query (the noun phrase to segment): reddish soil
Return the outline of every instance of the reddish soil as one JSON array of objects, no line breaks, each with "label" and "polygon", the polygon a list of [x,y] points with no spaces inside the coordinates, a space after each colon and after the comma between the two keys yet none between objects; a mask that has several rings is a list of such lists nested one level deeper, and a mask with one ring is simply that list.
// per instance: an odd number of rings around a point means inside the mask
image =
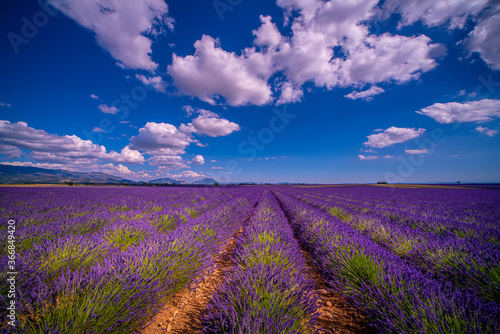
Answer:
[{"label": "reddish soil", "polygon": [[176,295],[163,309],[145,329],[141,331],[141,334],[173,333],[178,334],[182,333],[189,334],[199,333],[204,310],[206,305],[213,295],[224,278],[226,274],[234,264],[231,258],[235,249],[237,236],[242,233],[243,227],[237,233],[228,243],[220,253],[216,255],[215,265],[203,274],[202,279],[199,283],[184,290]]},{"label": "reddish soil", "polygon": [[306,262],[307,269],[307,274],[315,281],[316,291],[321,298],[318,302],[320,317],[319,315],[317,328],[321,334],[348,334],[375,333],[377,332],[367,326],[367,321],[357,310],[350,306],[342,296],[335,294],[329,290],[328,286],[322,277],[321,273],[316,269],[309,253],[302,249],[302,254]]}]

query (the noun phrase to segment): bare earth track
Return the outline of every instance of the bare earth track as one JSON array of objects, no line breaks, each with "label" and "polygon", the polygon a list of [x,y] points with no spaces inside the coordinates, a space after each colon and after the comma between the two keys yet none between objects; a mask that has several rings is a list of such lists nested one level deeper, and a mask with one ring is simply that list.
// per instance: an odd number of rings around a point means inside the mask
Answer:
[{"label": "bare earth track", "polygon": [[320,295],[320,299],[318,303],[320,315],[318,319],[318,323],[321,334],[359,334],[363,333],[370,334],[377,332],[367,326],[367,321],[353,308],[349,305],[343,297],[335,294],[330,291],[320,272],[315,267],[309,253],[302,249],[302,254],[305,260],[308,269],[307,274],[314,280],[316,288],[316,292]]},{"label": "bare earth track", "polygon": [[227,273],[234,265],[232,259],[232,255],[236,246],[236,239],[242,233],[243,229],[242,227],[221,252],[217,255],[214,266],[204,273],[204,278],[200,283],[193,287],[187,288],[176,295],[171,302],[164,306],[163,311],[156,315],[152,322],[140,334],[174,333],[177,334],[191,334],[199,332],[204,309],[206,305]]}]

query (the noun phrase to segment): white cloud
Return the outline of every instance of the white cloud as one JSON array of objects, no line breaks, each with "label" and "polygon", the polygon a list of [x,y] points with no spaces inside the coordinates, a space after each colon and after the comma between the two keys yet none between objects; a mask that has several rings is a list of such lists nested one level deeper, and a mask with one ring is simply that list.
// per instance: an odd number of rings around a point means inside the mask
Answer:
[{"label": "white cloud", "polygon": [[403,19],[399,22],[400,27],[412,24],[421,20],[426,25],[432,27],[447,24],[450,29],[463,28],[469,17],[478,15],[488,3],[488,0],[458,0],[448,1],[420,0],[416,1],[412,0],[389,0],[384,3],[383,8],[388,12],[385,14],[389,15],[394,12],[400,12]]},{"label": "white cloud", "polygon": [[200,155],[198,155],[194,157],[193,160],[190,161],[189,164],[197,165],[201,165],[205,164],[204,157]]},{"label": "white cloud", "polygon": [[386,155],[382,157],[385,159],[394,159],[397,157],[390,155]]},{"label": "white cloud", "polygon": [[120,164],[116,166],[112,164],[101,165],[101,172],[110,174],[115,175],[117,174],[121,176],[130,176],[134,174],[129,168],[121,164]]},{"label": "white cloud", "polygon": [[154,156],[150,158],[150,162],[149,164],[153,166],[161,166],[163,171],[164,170],[171,171],[182,169],[189,168],[180,156],[164,155],[162,156]]},{"label": "white cloud", "polygon": [[131,138],[132,145],[130,145],[132,149],[143,151],[151,155],[175,155],[184,154],[186,147],[190,145],[193,141],[190,135],[180,131],[174,125],[163,123],[148,122],[143,128],[139,129],[139,134]]},{"label": "white cloud", "polygon": [[173,20],[167,16],[168,12],[167,4],[162,0],[121,1],[113,0],[95,0],[91,1],[69,0],[49,0],[49,3],[82,26],[94,32],[99,45],[107,51],[117,60],[122,67],[134,69],[140,69],[152,71],[156,69],[158,65],[150,59],[152,40],[145,35],[156,35],[164,31],[164,26],[173,29]]},{"label": "white cloud", "polygon": [[9,103],[0,102],[0,107],[5,107],[9,108],[13,106]]},{"label": "white cloud", "polygon": [[417,112],[417,113],[428,116],[440,123],[445,124],[465,122],[483,122],[490,121],[495,117],[500,117],[500,100],[484,99],[477,101],[472,101],[461,103],[456,102],[442,103],[437,103],[431,106],[425,108]]},{"label": "white cloud", "polygon": [[212,170],[224,170],[224,168],[222,167],[211,167]]},{"label": "white cloud", "polygon": [[166,84],[160,76],[154,77],[147,77],[143,75],[137,74],[136,73],[136,78],[144,84],[152,87],[158,92],[166,93]]},{"label": "white cloud", "polygon": [[479,126],[475,128],[479,133],[484,134],[490,137],[493,137],[498,134],[498,130],[496,130],[490,129],[486,127]]},{"label": "white cloud", "polygon": [[106,131],[101,128],[97,127],[94,127],[92,131],[95,132],[100,132],[105,133]]},{"label": "white cloud", "polygon": [[185,111],[187,116],[191,116],[196,110],[196,109],[189,105],[186,105],[182,107],[182,110]]},{"label": "white cloud", "polygon": [[[315,86],[331,89],[338,87],[359,87],[369,84],[374,85],[385,82],[394,82],[399,84],[419,79],[422,74],[432,70],[438,65],[436,59],[446,54],[445,45],[433,43],[426,35],[412,36],[391,35],[387,33],[380,35],[370,34],[368,21],[373,21],[376,15],[378,0],[329,1],[309,0],[278,0],[277,4],[285,10],[288,19],[293,19],[290,36],[283,36],[269,16],[261,16],[261,26],[253,32],[255,38],[253,42],[254,47],[244,49],[240,56],[223,50],[217,41],[207,35],[195,43],[196,51],[192,56],[180,57],[175,55],[173,61],[168,70],[174,79],[174,83],[182,93],[197,97],[206,102],[216,105],[218,96],[223,96],[229,105],[236,106],[248,104],[261,105],[269,103],[272,99],[268,79],[279,72],[284,75],[285,79],[274,83],[274,89],[281,94],[276,104],[299,102],[302,97],[302,85],[307,82],[313,82]],[[381,89],[373,88],[369,93],[379,93]],[[299,16],[290,15],[294,11],[299,11]]]},{"label": "white cloud", "polygon": [[380,158],[377,156],[372,156],[358,155],[359,160],[374,160]]},{"label": "white cloud", "polygon": [[91,93],[90,98],[98,100],[99,98],[97,95],[93,94],[92,95]]},{"label": "white cloud", "polygon": [[23,154],[23,152],[18,148],[10,145],[6,145],[0,144],[0,155],[2,155],[10,159],[16,159],[20,158]]},{"label": "white cloud", "polygon": [[373,100],[373,96],[375,96],[385,92],[385,90],[384,89],[377,86],[373,86],[369,89],[361,92],[354,91],[349,94],[345,95],[346,98],[354,100],[359,99],[363,99],[367,101],[369,101]]},{"label": "white cloud", "polygon": [[492,8],[484,13],[480,18],[475,28],[468,36],[466,43],[470,53],[478,52],[482,59],[495,70],[500,70],[500,48],[497,46],[500,45],[500,4],[492,4]]},{"label": "white cloud", "polygon": [[[345,61],[339,62],[340,66],[338,73],[338,83],[343,86],[359,85],[366,83],[374,84],[393,81],[400,84],[415,80],[420,78],[421,74],[433,70],[438,64],[435,59],[442,56],[446,53],[444,45],[438,44],[432,44],[430,38],[424,35],[410,37],[386,34],[376,36],[372,35],[365,37],[363,42],[358,45],[350,53],[348,57]],[[325,86],[337,84],[335,81],[326,81]]]},{"label": "white cloud", "polygon": [[172,175],[171,177],[176,178],[195,178],[204,177],[204,175],[193,171],[182,171],[182,172],[176,175]]},{"label": "white cloud", "polygon": [[384,17],[387,17],[395,12],[401,13],[402,19],[399,23],[399,27],[410,25],[418,21],[422,21],[426,25],[432,27],[444,25],[448,26],[450,30],[458,28],[465,29],[467,21],[470,18],[477,22],[475,27],[464,41],[470,53],[477,52],[484,61],[494,69],[500,70],[500,51],[496,46],[500,44],[500,4],[487,0],[463,0],[445,1],[423,0],[416,1],[408,0],[404,1],[396,0],[389,0],[384,3],[383,7],[385,11]]},{"label": "white cloud", "polygon": [[194,44],[196,50],[194,54],[182,58],[174,53],[172,64],[168,66],[168,73],[172,76],[175,86],[184,94],[197,97],[201,100],[216,105],[216,99],[221,95],[230,106],[240,106],[249,104],[258,105],[264,105],[271,102],[271,90],[267,82],[268,77],[259,76],[259,68],[249,69],[251,67],[250,60],[251,55],[244,54],[239,56],[234,53],[223,50],[220,46],[220,42],[209,36],[204,36]]},{"label": "white cloud", "polygon": [[254,44],[258,46],[266,46],[274,49],[280,45],[283,39],[283,37],[274,23],[272,23],[272,18],[269,16],[262,16],[261,14],[260,18],[262,25],[258,29],[253,31],[253,35],[255,36]]},{"label": "white cloud", "polygon": [[141,153],[139,151],[131,149],[131,148],[127,146],[122,149],[120,153],[117,153],[113,151],[112,152],[108,154],[107,161],[119,162],[123,163],[136,164],[140,163],[141,165],[145,160]]},{"label": "white cloud", "polygon": [[364,145],[376,148],[382,148],[394,145],[394,144],[406,142],[407,141],[418,137],[425,132],[425,129],[405,128],[390,127],[383,132],[374,134],[368,136],[368,142],[365,142]]},{"label": "white cloud", "polygon": [[280,87],[281,93],[280,97],[276,103],[276,105],[280,105],[290,103],[300,102],[302,97],[303,97],[303,93],[302,89],[301,89],[291,82],[284,82]]},{"label": "white cloud", "polygon": [[197,134],[206,135],[210,137],[215,137],[226,136],[232,133],[240,130],[240,126],[237,124],[229,121],[225,119],[220,118],[217,114],[203,110],[201,110],[201,115],[192,120],[192,126]]},{"label": "white cloud", "polygon": [[109,114],[113,114],[113,115],[117,113],[118,111],[118,109],[116,107],[112,106],[111,107],[105,104],[102,104],[97,107],[103,112]]},{"label": "white cloud", "polygon": [[212,163],[216,163],[218,161],[214,160],[211,160]]},{"label": "white cloud", "polygon": [[197,145],[195,146],[202,147],[207,147],[210,145],[206,144],[204,144],[199,142],[195,144]]},{"label": "white cloud", "polygon": [[408,154],[412,155],[419,154],[425,154],[429,153],[429,150],[427,149],[415,149],[413,150],[405,149],[405,153]]},{"label": "white cloud", "polygon": [[77,136],[73,135],[69,135],[61,136],[47,133],[43,130],[38,130],[30,127],[24,122],[11,123],[8,121],[0,121],[0,145],[6,145],[31,151],[30,156],[39,161],[50,162],[56,162],[77,165],[95,164],[101,160],[122,163],[130,163],[137,164],[145,161],[141,154],[126,147],[119,153],[112,151],[108,152],[104,146],[94,144],[89,140],[84,140]]},{"label": "white cloud", "polygon": [[5,162],[0,162],[0,164],[5,165],[11,166],[28,167],[32,167],[48,169],[59,169],[74,170],[66,166],[61,164],[41,163],[35,163],[27,161],[22,161],[24,162],[17,161],[11,162],[3,161]]},{"label": "white cloud", "polygon": [[137,180],[142,179],[147,179],[151,178],[150,172],[145,170],[139,171],[135,171],[131,170],[127,167],[121,164],[116,165],[109,163],[111,164],[100,165],[99,170],[100,172],[129,179]]}]

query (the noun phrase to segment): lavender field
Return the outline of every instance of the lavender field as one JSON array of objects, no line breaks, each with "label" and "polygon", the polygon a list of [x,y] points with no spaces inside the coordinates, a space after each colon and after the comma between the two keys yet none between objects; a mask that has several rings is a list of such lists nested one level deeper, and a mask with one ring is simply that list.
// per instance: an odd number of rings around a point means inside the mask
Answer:
[{"label": "lavender field", "polygon": [[[500,192],[495,189],[398,188],[369,186],[230,186],[216,187],[0,187],[1,236],[1,332],[12,333],[313,333],[363,332],[384,333],[498,333],[500,328]],[[156,319],[187,292],[191,291],[216,272],[220,256],[227,256],[229,265],[196,312],[197,323],[189,329],[175,328],[175,316],[160,323]],[[360,315],[351,321],[363,323],[361,329],[338,328],[329,307],[325,307],[325,294],[334,295]],[[15,326],[7,326],[11,313],[6,303],[15,285]],[[311,275],[311,270],[319,273],[324,290]],[[14,270],[15,284],[10,279]]]}]

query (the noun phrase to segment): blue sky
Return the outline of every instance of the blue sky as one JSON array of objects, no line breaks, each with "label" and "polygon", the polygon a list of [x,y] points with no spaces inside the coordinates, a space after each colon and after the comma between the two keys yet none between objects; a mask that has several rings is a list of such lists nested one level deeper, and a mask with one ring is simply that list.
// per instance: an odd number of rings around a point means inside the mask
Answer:
[{"label": "blue sky", "polygon": [[364,182],[477,182],[500,181],[500,6],[484,0],[445,2],[429,1],[335,1],[313,0],[242,1],[96,0],[84,2],[73,0],[5,2],[1,3],[0,102],[0,163],[81,171],[100,171],[136,180],[170,177],[191,181],[211,176],[223,182],[301,182],[324,183]]}]

